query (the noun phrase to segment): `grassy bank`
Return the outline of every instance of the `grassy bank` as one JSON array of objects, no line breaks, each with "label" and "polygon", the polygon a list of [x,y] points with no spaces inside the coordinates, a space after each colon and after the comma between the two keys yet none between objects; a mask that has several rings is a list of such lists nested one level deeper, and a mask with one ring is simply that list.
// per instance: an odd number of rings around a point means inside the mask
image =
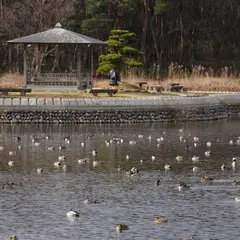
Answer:
[{"label": "grassy bank", "polygon": [[[136,83],[140,81],[145,81],[149,84],[158,85],[165,87],[172,83],[179,83],[188,89],[194,91],[240,91],[240,78],[226,77],[195,77],[183,78],[173,77],[166,79],[148,79],[135,76],[131,75],[123,79],[122,84],[116,88],[120,91],[114,96],[119,97],[132,97],[151,96],[155,94],[142,91]],[[28,97],[67,97],[71,98],[88,97],[94,97],[90,94],[85,92],[79,91],[35,91],[35,90],[27,94]],[[0,87],[9,87],[18,88],[23,87],[23,75],[13,74],[6,74],[0,78]],[[109,88],[109,80],[94,80],[93,84],[95,88]],[[9,95],[10,97],[19,96],[19,93],[10,93]],[[108,97],[108,94],[99,94],[99,97]],[[177,95],[174,93],[163,92],[164,95],[168,94]]]}]

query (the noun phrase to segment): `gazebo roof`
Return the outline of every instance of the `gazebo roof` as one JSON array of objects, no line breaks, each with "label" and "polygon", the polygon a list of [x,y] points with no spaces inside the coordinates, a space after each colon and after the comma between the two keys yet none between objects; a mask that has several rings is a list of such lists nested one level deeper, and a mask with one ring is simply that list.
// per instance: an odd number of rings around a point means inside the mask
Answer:
[{"label": "gazebo roof", "polygon": [[85,44],[102,45],[106,45],[106,42],[96,39],[80,34],[67,30],[63,28],[62,27],[60,23],[57,23],[55,27],[51,29],[41,32],[27,36],[7,41],[7,43],[16,44]]}]

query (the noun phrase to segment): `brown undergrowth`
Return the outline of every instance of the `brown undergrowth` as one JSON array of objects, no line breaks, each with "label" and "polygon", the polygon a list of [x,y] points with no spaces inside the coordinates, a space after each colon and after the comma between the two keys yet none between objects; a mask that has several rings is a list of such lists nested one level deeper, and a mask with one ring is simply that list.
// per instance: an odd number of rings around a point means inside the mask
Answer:
[{"label": "brown undergrowth", "polygon": [[[145,81],[149,84],[157,85],[161,85],[166,88],[169,84],[176,83],[180,83],[189,90],[198,91],[240,91],[240,78],[229,77],[225,76],[219,77],[215,77],[193,76],[185,78],[178,78],[177,76],[173,76],[165,79],[160,79],[148,78],[140,77],[132,74],[127,77],[122,77],[122,84],[114,88],[121,90],[130,90],[132,91],[139,90],[138,82]],[[15,74],[4,74],[0,79],[0,87],[4,88],[8,87],[19,88],[23,87],[23,75]],[[93,86],[97,88],[111,88],[108,80],[103,80],[95,79],[93,82]]]}]

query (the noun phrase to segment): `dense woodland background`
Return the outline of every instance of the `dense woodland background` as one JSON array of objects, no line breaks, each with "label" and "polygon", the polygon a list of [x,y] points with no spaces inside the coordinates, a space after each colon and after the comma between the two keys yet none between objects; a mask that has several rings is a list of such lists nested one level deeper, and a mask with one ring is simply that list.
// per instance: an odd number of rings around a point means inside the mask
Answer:
[{"label": "dense woodland background", "polygon": [[[0,74],[9,71],[9,51],[6,41],[8,40],[46,30],[55,26],[56,22],[60,22],[64,28],[86,35],[103,40],[107,40],[112,29],[126,29],[136,34],[138,39],[136,47],[143,52],[142,60],[144,64],[143,72],[148,75],[153,73],[164,76],[168,74],[169,70],[169,66],[178,66],[178,68],[186,70],[191,73],[196,66],[204,66],[200,70],[209,69],[216,75],[220,75],[221,69],[228,69],[228,74],[237,76],[240,70],[240,0],[33,0],[0,0]],[[22,57],[21,46],[14,46],[13,53],[11,60],[12,71],[21,72],[22,64]],[[94,54],[96,63],[98,54]],[[69,64],[69,62],[63,60],[63,64]],[[72,52],[62,54],[68,54],[71,58]]]}]

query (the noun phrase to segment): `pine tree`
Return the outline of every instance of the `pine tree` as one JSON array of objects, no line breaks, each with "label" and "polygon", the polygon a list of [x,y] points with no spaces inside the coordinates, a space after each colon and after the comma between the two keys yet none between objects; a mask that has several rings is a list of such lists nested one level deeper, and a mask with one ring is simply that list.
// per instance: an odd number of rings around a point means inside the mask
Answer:
[{"label": "pine tree", "polygon": [[109,72],[112,68],[116,68],[119,71],[126,70],[126,68],[132,68],[139,67],[143,66],[143,63],[138,59],[144,54],[135,48],[131,46],[136,43],[137,39],[136,38],[136,34],[132,33],[127,30],[112,30],[109,39],[107,40],[108,48],[108,54],[104,55],[100,55],[99,60],[99,66],[97,70],[97,74],[99,75],[103,75]]}]

